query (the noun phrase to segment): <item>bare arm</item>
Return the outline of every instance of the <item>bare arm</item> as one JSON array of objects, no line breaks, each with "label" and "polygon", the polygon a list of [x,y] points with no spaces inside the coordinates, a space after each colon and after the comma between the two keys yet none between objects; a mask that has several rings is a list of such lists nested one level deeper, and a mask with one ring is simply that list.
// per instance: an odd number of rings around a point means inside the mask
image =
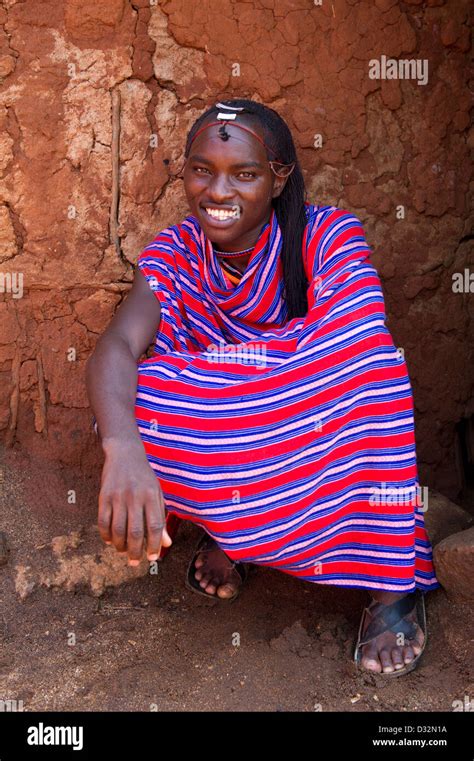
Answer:
[{"label": "bare arm", "polygon": [[111,441],[140,441],[134,413],[137,383],[137,362],[150,344],[159,326],[161,313],[160,304],[141,272],[137,267],[132,287],[127,297],[118,309],[105,331],[99,339],[86,367],[86,385],[90,404],[97,422],[104,450]]},{"label": "bare arm", "polygon": [[86,365],[86,385],[91,407],[96,419],[105,456],[99,499],[98,526],[105,543],[113,544],[119,552],[128,554],[130,565],[137,565],[142,557],[145,541],[149,560],[157,560],[162,544],[170,546],[171,540],[165,529],[165,509],[160,484],[148,462],[135,419],[135,406],[137,383],[137,362],[151,342],[159,326],[161,314],[159,302],[141,272],[137,267],[132,287],[126,299],[118,309],[104,333],[98,340],[96,347]]}]

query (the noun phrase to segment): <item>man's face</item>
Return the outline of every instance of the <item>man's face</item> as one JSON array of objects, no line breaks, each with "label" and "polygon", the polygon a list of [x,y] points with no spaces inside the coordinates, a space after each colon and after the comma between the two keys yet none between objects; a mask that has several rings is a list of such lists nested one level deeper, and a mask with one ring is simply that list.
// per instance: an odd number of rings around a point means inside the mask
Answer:
[{"label": "man's face", "polygon": [[[184,187],[191,214],[197,218],[205,234],[221,251],[237,251],[254,245],[262,227],[270,219],[272,198],[278,196],[286,181],[276,177],[271,170],[264,146],[252,135],[226,122],[226,131],[232,136],[225,142],[218,134],[219,124],[206,129],[193,141],[184,171]],[[257,129],[241,119],[241,123],[260,133]]]}]

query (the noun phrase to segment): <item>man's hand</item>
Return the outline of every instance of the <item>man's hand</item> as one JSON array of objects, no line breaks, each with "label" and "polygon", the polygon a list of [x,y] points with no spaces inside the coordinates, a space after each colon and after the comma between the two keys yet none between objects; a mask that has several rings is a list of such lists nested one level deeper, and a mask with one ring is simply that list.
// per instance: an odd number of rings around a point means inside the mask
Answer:
[{"label": "man's hand", "polygon": [[141,441],[110,442],[103,443],[105,454],[105,462],[103,467],[99,497],[98,526],[102,539],[108,544],[113,544],[119,553],[128,555],[129,565],[138,566],[146,545],[147,559],[153,561],[158,559],[162,544],[167,548],[173,543],[165,528],[165,508],[160,484],[148,462]]}]

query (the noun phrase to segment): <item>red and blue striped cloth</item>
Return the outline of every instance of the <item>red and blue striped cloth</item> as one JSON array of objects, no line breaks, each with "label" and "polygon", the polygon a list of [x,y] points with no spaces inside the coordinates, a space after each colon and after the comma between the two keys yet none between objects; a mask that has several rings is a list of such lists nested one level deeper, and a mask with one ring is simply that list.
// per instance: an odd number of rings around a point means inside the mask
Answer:
[{"label": "red and blue striped cloth", "polygon": [[140,254],[137,264],[161,304],[161,321],[155,337],[154,355],[139,363],[135,415],[147,458],[161,485],[167,510],[204,528],[232,559],[271,567],[304,580],[322,584],[397,592],[426,591],[440,586],[435,576],[431,547],[424,525],[424,510],[416,463],[412,392],[405,361],[396,348],[387,327],[382,289],[359,218],[343,209],[305,203],[307,220],[302,253],[309,283],[307,316],[288,320],[282,288],[281,233],[274,209],[261,231],[241,281],[236,286],[227,280],[213,247],[193,215],[162,231]]}]

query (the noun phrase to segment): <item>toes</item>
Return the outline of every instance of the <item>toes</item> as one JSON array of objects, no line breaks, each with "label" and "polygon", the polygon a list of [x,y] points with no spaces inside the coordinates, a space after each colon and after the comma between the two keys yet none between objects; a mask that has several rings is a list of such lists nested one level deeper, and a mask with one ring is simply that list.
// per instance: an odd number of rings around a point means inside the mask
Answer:
[{"label": "toes", "polygon": [[367,670],[373,672],[379,673],[383,670],[379,659],[376,652],[372,649],[368,648],[362,648],[363,655],[361,661],[361,665]]},{"label": "toes", "polygon": [[205,587],[210,583],[211,577],[208,572],[203,574],[201,574],[200,582],[200,586],[204,588]]},{"label": "toes", "polygon": [[[199,555],[194,562],[195,578],[199,580],[202,578],[206,571],[206,563],[207,559],[203,555]],[[209,574],[209,570],[207,573]]]},{"label": "toes", "polygon": [[361,666],[366,670],[376,674],[381,672],[389,674],[403,669],[405,665],[411,664],[422,651],[425,638],[422,628],[416,623],[416,636],[412,639],[406,640],[403,646],[396,646],[395,637],[388,632],[383,633],[370,643],[362,648]]},{"label": "toes", "polygon": [[425,635],[421,628],[422,627],[418,627],[418,631],[416,637],[414,641],[410,643],[415,653],[418,654],[422,650],[425,638]]},{"label": "toes", "polygon": [[198,581],[206,583],[210,580],[211,576],[210,572],[206,568],[202,568],[195,572],[195,577]]},{"label": "toes", "polygon": [[391,655],[391,651],[384,649],[382,649],[379,654],[380,659],[384,673],[390,673],[394,671],[394,665],[392,661]]},{"label": "toes", "polygon": [[[227,569],[222,562],[214,563],[215,568],[203,553],[194,560],[194,577],[199,583],[200,587],[204,589],[208,594],[213,595],[217,594],[220,598],[229,598],[235,595],[237,585],[230,582],[222,583],[222,577],[229,574],[227,572],[233,568]],[[220,574],[220,579],[215,575]],[[223,569],[219,570],[221,564]]]},{"label": "toes", "polygon": [[224,584],[219,587],[217,591],[218,596],[222,598],[228,598],[233,596],[236,590],[236,589],[233,585],[229,584]]},{"label": "toes", "polygon": [[403,655],[400,648],[394,648],[391,652],[391,657],[394,668],[398,670],[404,667],[404,660]]},{"label": "toes", "polygon": [[405,664],[409,664],[410,663],[414,660],[415,654],[412,647],[408,645],[403,648],[403,655]]},{"label": "toes", "polygon": [[379,660],[374,658],[363,658],[362,663],[363,667],[367,670],[375,673],[379,673],[383,670]]},{"label": "toes", "polygon": [[203,587],[208,594],[215,595],[217,589],[219,585],[219,580],[211,575],[203,577],[205,578],[200,582],[200,586]]}]

